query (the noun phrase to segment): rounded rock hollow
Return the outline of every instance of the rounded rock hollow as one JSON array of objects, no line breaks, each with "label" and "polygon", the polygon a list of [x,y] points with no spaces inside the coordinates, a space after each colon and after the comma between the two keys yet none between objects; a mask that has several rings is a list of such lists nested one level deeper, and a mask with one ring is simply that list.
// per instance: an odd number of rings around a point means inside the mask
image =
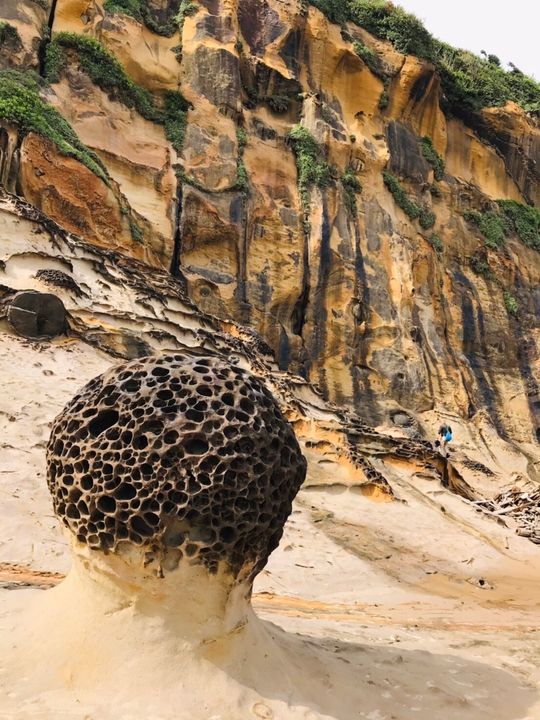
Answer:
[{"label": "rounded rock hollow", "polygon": [[293,431],[268,389],[253,375],[217,357],[178,355],[144,357],[113,368],[88,383],[54,421],[47,450],[47,479],[57,515],[82,544],[108,552],[117,551],[125,544],[147,547],[153,552],[204,564],[210,572],[216,572],[222,559],[235,574],[247,565],[254,574],[264,566],[270,553],[277,547],[294,498],[306,475],[306,464]]}]

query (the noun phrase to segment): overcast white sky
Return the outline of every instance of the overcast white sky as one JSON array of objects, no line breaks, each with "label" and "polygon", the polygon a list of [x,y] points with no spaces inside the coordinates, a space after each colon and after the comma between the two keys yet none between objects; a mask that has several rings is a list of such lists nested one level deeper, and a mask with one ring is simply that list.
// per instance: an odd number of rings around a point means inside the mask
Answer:
[{"label": "overcast white sky", "polygon": [[481,50],[498,55],[505,68],[508,61],[512,61],[518,68],[540,81],[540,0],[393,0],[396,4],[413,13],[423,20],[426,27],[434,36],[455,46],[469,50],[479,54]]}]

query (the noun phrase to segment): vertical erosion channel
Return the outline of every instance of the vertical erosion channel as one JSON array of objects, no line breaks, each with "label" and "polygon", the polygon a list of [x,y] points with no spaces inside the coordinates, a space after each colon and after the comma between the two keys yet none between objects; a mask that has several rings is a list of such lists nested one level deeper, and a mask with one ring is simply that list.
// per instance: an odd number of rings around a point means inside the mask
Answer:
[{"label": "vertical erosion channel", "polygon": [[170,274],[174,277],[178,279],[184,280],[183,276],[180,270],[182,243],[181,221],[183,200],[183,186],[181,178],[177,177],[176,199],[175,208],[175,216],[173,240],[173,251],[170,268]]},{"label": "vertical erosion channel", "polygon": [[54,23],[56,8],[57,4],[57,0],[52,0],[48,18],[46,26],[43,29],[42,39],[39,46],[38,51],[39,73],[42,78],[45,74],[45,67],[46,51],[52,35],[52,31]]}]

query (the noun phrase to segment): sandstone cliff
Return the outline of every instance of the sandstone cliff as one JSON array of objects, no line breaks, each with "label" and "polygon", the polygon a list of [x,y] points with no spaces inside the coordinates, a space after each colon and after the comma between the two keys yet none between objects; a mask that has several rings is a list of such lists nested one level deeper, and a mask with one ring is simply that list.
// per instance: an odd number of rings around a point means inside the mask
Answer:
[{"label": "sandstone cliff", "polygon": [[[534,237],[527,248],[494,201],[533,202],[537,197],[538,125],[516,103],[467,115],[469,127],[445,106],[439,75],[431,63],[402,54],[353,23],[341,28],[313,7],[252,2],[154,7],[134,18],[120,5],[57,1],[50,7],[27,0],[5,14],[11,33],[4,44],[5,67],[21,70],[31,66],[48,81],[6,74],[6,80],[42,102],[44,114],[57,108],[74,129],[56,131],[62,117],[46,118],[56,135],[7,111],[2,136],[2,177],[7,188],[16,191],[68,229],[99,245],[115,249],[181,276],[188,293],[202,311],[255,327],[274,351],[280,369],[299,373],[317,386],[325,398],[353,407],[368,422],[429,429],[439,415],[489,426],[504,439],[518,442],[532,460],[538,420],[538,282],[540,271]],[[175,115],[166,114],[172,99]]]},{"label": "sandstone cliff", "polygon": [[[308,461],[308,477],[298,496],[282,542],[256,584],[254,602],[257,614],[272,621],[269,630],[282,649],[278,662],[303,700],[300,718],[381,718],[469,720],[532,720],[539,711],[536,623],[539,605],[539,555],[537,546],[518,534],[531,531],[504,495],[502,504],[492,500],[511,483],[530,491],[525,479],[531,461],[516,446],[497,437],[487,417],[459,425],[459,444],[448,463],[425,442],[413,437],[421,429],[409,413],[395,420],[408,426],[376,431],[352,412],[323,400],[303,378],[279,369],[268,346],[255,331],[200,311],[171,273],[69,234],[28,203],[2,191],[0,195],[0,374],[3,391],[0,403],[2,501],[0,505],[0,622],[5,652],[0,654],[0,714],[9,719],[115,717],[147,718],[151,712],[165,718],[202,719],[212,707],[224,719],[291,716],[291,697],[283,678],[263,671],[238,699],[230,685],[204,685],[204,706],[189,707],[185,694],[171,694],[171,678],[180,675],[178,646],[166,664],[153,664],[170,643],[151,632],[148,643],[109,657],[107,632],[87,634],[105,642],[102,653],[84,653],[76,632],[68,633],[78,659],[75,676],[65,667],[36,661],[39,653],[15,654],[13,628],[31,602],[60,580],[70,563],[66,541],[53,515],[45,480],[45,448],[54,417],[81,386],[119,359],[154,353],[216,353],[262,377],[291,421]],[[21,291],[55,295],[65,307],[63,329],[53,338],[30,339],[14,331],[13,309]],[[533,495],[513,494],[536,523],[537,541],[540,533]],[[64,616],[51,623],[53,649],[68,626]],[[133,654],[151,665],[149,673],[137,673]],[[111,613],[126,637],[124,611]],[[87,596],[84,603],[102,608],[103,597]],[[70,609],[93,619],[83,603]],[[164,693],[155,693],[160,681],[167,683]],[[55,608],[54,594],[43,599]],[[256,659],[260,661],[261,643],[256,643]],[[103,672],[112,661],[114,673]],[[263,694],[253,698],[253,686]]]},{"label": "sandstone cliff", "polygon": [[537,118],[515,103],[473,110],[449,101],[440,66],[406,54],[346,18],[338,25],[310,4],[264,0],[131,3],[75,0],[5,2],[4,25],[9,28],[0,58],[8,71],[36,70],[23,90],[69,121],[71,133],[44,130],[38,121],[7,110],[0,132],[2,182],[68,229],[99,245],[116,249],[183,278],[189,295],[203,311],[256,328],[272,349],[281,369],[297,373],[315,384],[325,398],[353,408],[371,424],[391,423],[406,411],[428,420],[436,415],[489,423],[501,437],[520,443],[528,454],[536,452],[540,422],[538,313],[540,307],[537,214],[532,210],[524,242],[511,218],[539,200],[540,133]]},{"label": "sandstone cliff", "polygon": [[[371,2],[247,0],[4,0],[0,14],[0,423],[2,494],[0,513],[0,621],[7,645],[27,597],[55,584],[70,565],[65,540],[52,514],[45,481],[45,447],[53,418],[80,387],[120,358],[181,351],[220,354],[265,379],[294,428],[308,462],[308,472],[280,547],[258,580],[253,604],[297,663],[282,666],[305,701],[302,717],[480,720],[530,720],[539,717],[537,623],[539,605],[540,351],[539,168],[538,86],[526,78],[433,43],[416,22],[398,15],[407,31],[390,42],[374,19],[352,14]],[[10,718],[55,718],[67,713],[60,697],[36,691],[32,672],[10,668],[12,653],[4,652],[0,661],[0,714]],[[71,673],[45,668],[70,696],[70,717],[119,717],[116,692],[96,693],[105,665],[90,654],[77,670],[88,668],[88,695],[82,699]],[[165,692],[157,699],[152,675],[139,677],[122,656],[130,716],[201,717]],[[274,676],[258,673],[268,691],[252,703],[248,717],[281,717],[271,703],[291,700]],[[440,420],[451,421],[456,439],[448,461],[430,446]],[[233,697],[204,687],[219,716],[239,720]],[[25,337],[23,325],[56,322],[54,338]],[[38,315],[14,313],[23,291]],[[44,317],[51,293],[61,305]],[[175,659],[164,668],[163,678],[178,668]],[[14,671],[24,690],[6,681]]]}]

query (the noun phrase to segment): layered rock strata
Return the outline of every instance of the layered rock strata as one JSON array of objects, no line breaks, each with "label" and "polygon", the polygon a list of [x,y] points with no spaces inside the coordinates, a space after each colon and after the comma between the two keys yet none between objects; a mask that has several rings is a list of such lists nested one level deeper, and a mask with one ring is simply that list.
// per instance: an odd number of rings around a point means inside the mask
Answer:
[{"label": "layered rock strata", "polygon": [[[467,221],[467,212],[494,213],[497,201],[538,202],[538,122],[514,104],[485,110],[463,121],[445,113],[440,80],[431,64],[399,52],[350,23],[345,33],[313,7],[269,0],[194,4],[175,27],[176,4],[149,8],[146,21],[107,10],[108,4],[58,1],[47,11],[26,0],[5,16],[17,30],[27,54],[34,48],[33,66],[47,72],[46,43],[38,50],[41,23],[48,17],[53,39],[62,32],[96,40],[121,63],[129,80],[150,95],[157,108],[169,93],[180,90],[189,107],[181,144],[168,139],[168,130],[124,103],[118,89],[93,78],[81,55],[71,49],[45,94],[104,165],[110,179],[105,183],[77,161],[60,156],[48,141],[6,125],[3,132],[2,176],[6,183],[67,228],[102,246],[111,247],[184,277],[189,295],[205,312],[254,327],[273,350],[280,368],[297,373],[315,383],[325,398],[353,408],[371,423],[387,423],[401,412],[450,414],[465,419],[486,415],[498,434],[530,448],[536,446],[539,418],[539,255],[511,232],[502,248],[487,244],[478,227]],[[328,175],[321,187],[302,188],[301,162],[289,132],[300,123],[321,153],[311,158]],[[382,172],[400,178],[401,188],[420,213],[420,220],[412,219],[397,205]],[[359,42],[379,56],[384,73],[378,76],[354,50]],[[23,67],[22,55],[11,53],[10,66]],[[436,155],[424,153],[425,137]]]}]

